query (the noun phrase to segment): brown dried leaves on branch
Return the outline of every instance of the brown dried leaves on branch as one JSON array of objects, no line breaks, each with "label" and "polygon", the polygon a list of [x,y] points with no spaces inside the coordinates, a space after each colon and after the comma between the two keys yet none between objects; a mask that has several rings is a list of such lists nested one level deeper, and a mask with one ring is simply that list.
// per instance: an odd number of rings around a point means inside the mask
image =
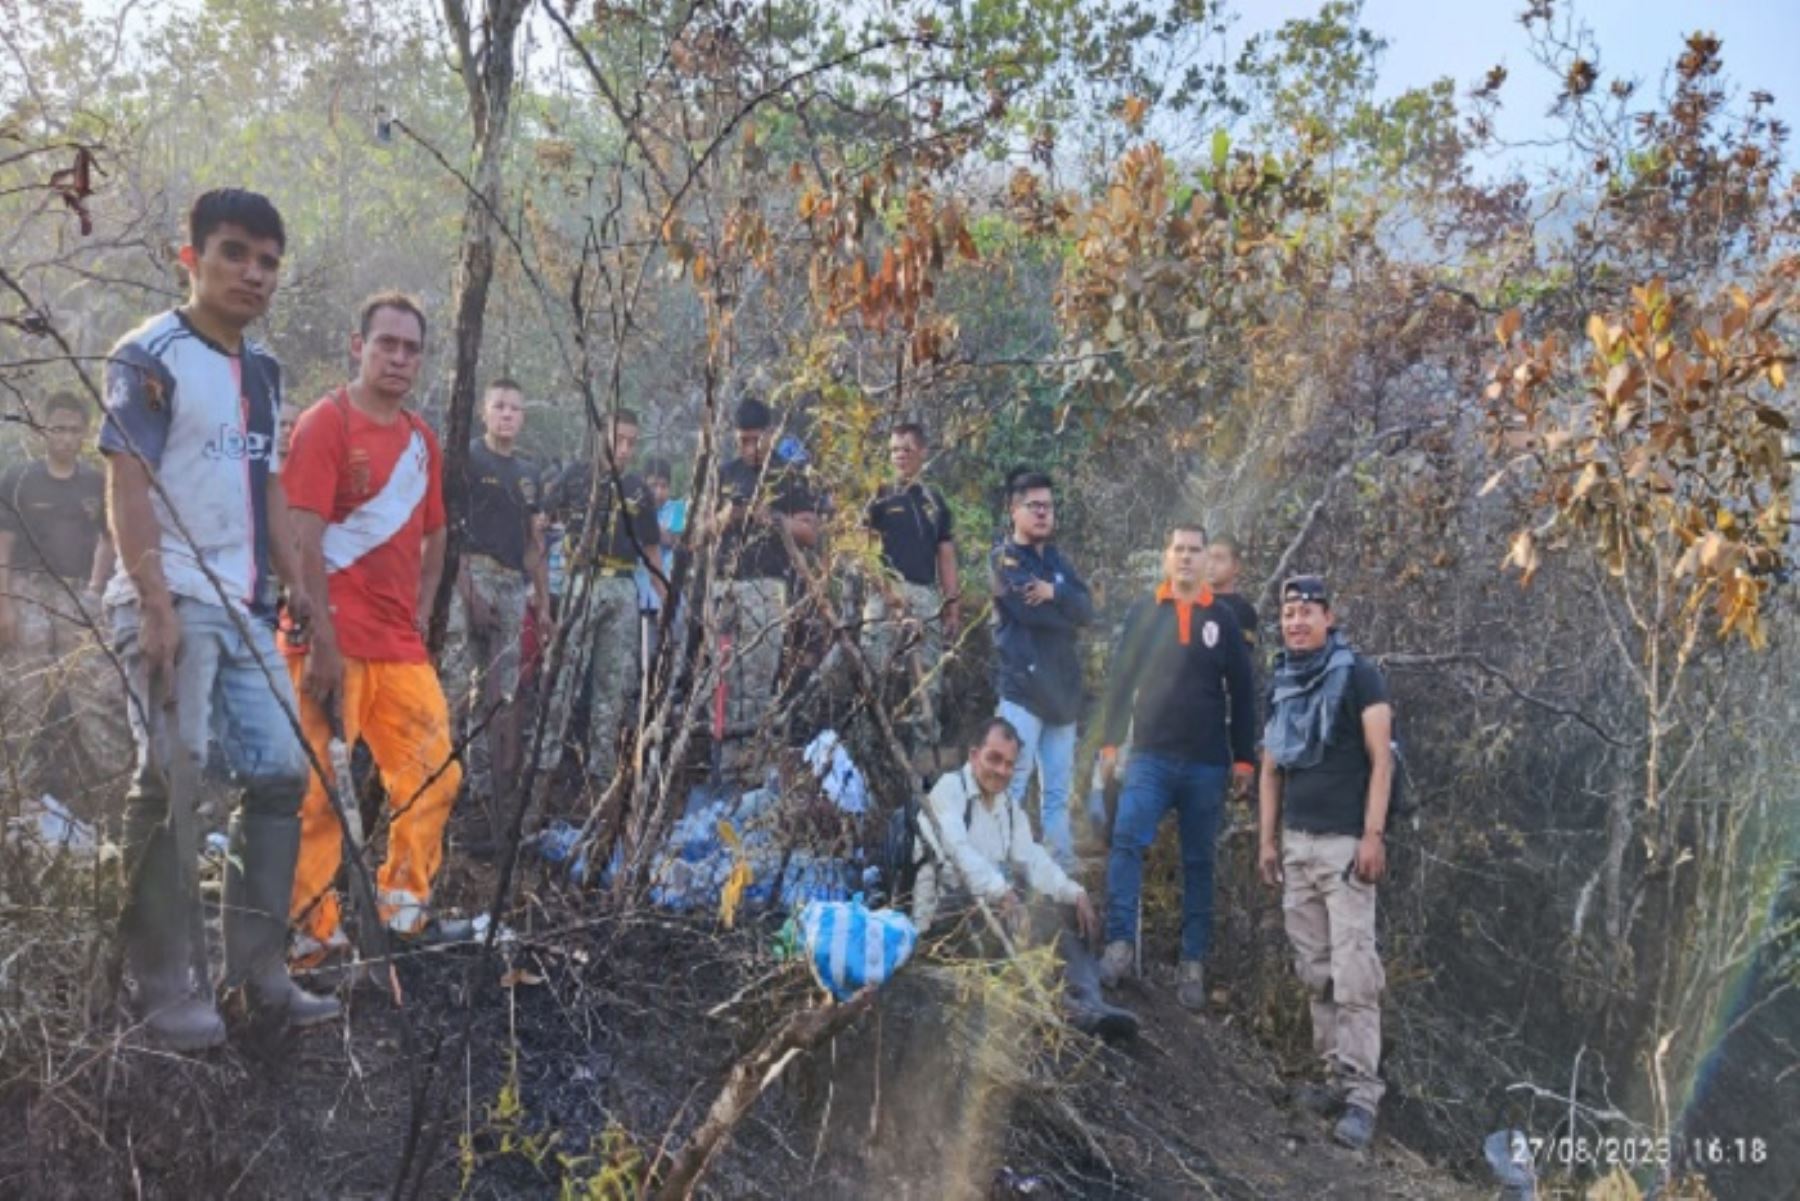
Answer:
[{"label": "brown dried leaves on branch", "polygon": [[1760,611],[1772,573],[1782,567],[1791,519],[1792,464],[1787,453],[1786,375],[1796,353],[1779,330],[1800,312],[1796,259],[1778,262],[1754,295],[1735,285],[1703,310],[1671,292],[1660,278],[1631,291],[1631,307],[1620,313],[1589,316],[1586,348],[1566,348],[1554,332],[1538,341],[1522,335],[1517,311],[1502,316],[1495,331],[1505,349],[1491,373],[1487,394],[1490,449],[1536,468],[1527,500],[1531,524],[1515,536],[1505,562],[1527,581],[1539,567],[1541,541],[1553,532],[1589,539],[1614,576],[1646,567],[1677,593],[1685,612],[1712,603],[1721,637],[1740,635],[1758,648],[1766,641]]}]

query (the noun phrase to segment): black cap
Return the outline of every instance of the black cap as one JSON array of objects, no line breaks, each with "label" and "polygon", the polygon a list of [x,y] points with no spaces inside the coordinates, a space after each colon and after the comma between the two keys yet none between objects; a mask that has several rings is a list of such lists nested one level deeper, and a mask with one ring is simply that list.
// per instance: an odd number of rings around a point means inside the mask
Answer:
[{"label": "black cap", "polygon": [[754,397],[746,397],[737,404],[734,413],[734,428],[741,431],[766,430],[773,424],[772,414],[768,406],[762,401]]},{"label": "black cap", "polygon": [[1282,604],[1293,602],[1316,603],[1327,608],[1330,604],[1329,593],[1324,577],[1313,574],[1292,576],[1283,583],[1281,594]]}]

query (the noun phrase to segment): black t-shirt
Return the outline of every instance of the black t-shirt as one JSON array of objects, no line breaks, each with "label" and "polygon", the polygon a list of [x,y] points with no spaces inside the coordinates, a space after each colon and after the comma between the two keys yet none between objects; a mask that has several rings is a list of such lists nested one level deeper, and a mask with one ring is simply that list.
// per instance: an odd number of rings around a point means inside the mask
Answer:
[{"label": "black t-shirt", "polygon": [[[649,487],[638,474],[626,472],[619,478],[623,489],[616,489],[609,470],[601,479],[597,510],[600,525],[595,548],[604,566],[620,571],[631,571],[640,560],[638,545],[654,556],[661,539],[657,504]],[[576,462],[568,467],[555,484],[551,507],[564,517],[570,547],[579,547],[584,530],[586,509],[594,478],[594,466]]]},{"label": "black t-shirt", "polygon": [[1260,632],[1257,610],[1252,603],[1239,593],[1214,593],[1214,602],[1229,610],[1237,620],[1251,654],[1253,665],[1256,661]]},{"label": "black t-shirt", "polygon": [[506,566],[523,572],[531,515],[538,511],[538,486],[534,464],[520,454],[502,455],[492,450],[482,438],[471,442],[467,476],[464,483],[467,506],[463,529],[467,552],[489,557]]},{"label": "black t-shirt", "polygon": [[[788,515],[817,511],[817,502],[798,468],[770,464],[767,471],[736,458],[720,469],[720,500],[736,501],[753,507],[758,499],[765,499],[772,513]],[[778,533],[763,526],[747,522],[726,527],[719,550],[726,577],[740,580],[789,578],[790,563]]]},{"label": "black t-shirt", "polygon": [[869,506],[867,517],[869,527],[881,536],[885,561],[907,582],[927,586],[938,586],[937,550],[940,545],[954,541],[951,511],[941,492],[916,481],[903,489],[893,488],[880,493]]},{"label": "black t-shirt", "polygon": [[1300,832],[1361,836],[1372,765],[1364,741],[1361,718],[1365,709],[1391,700],[1385,677],[1375,663],[1358,653],[1338,712],[1334,717],[1322,760],[1312,768],[1283,771],[1283,824]]},{"label": "black t-shirt", "polygon": [[86,463],[77,462],[74,474],[68,479],[55,479],[44,462],[38,461],[13,466],[0,479],[0,531],[14,534],[10,563],[17,572],[48,572],[70,581],[86,581],[92,568],[95,551],[103,530],[104,486],[101,474]]}]

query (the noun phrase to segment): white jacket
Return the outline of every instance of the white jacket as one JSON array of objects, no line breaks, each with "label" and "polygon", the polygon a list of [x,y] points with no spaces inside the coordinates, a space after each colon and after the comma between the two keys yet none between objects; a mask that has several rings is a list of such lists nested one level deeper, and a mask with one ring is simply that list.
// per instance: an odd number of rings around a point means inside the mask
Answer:
[{"label": "white jacket", "polygon": [[[921,865],[913,889],[913,920],[921,933],[931,926],[940,898],[958,883],[972,896],[996,903],[1019,878],[1032,894],[1072,905],[1085,892],[1034,838],[1028,814],[1004,792],[996,796],[982,795],[970,766],[965,764],[959,771],[942,775],[925,802],[936,818],[935,824],[921,812],[917,856]],[[951,873],[940,880],[940,872]]]}]

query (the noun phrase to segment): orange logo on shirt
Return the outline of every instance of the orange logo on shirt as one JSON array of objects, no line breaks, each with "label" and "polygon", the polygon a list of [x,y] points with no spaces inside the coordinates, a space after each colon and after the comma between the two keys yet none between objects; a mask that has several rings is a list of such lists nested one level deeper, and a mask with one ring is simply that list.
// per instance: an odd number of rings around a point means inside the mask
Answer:
[{"label": "orange logo on shirt", "polygon": [[370,490],[371,467],[367,451],[359,446],[350,450],[348,458],[348,469],[351,491],[358,497],[367,496]]}]

